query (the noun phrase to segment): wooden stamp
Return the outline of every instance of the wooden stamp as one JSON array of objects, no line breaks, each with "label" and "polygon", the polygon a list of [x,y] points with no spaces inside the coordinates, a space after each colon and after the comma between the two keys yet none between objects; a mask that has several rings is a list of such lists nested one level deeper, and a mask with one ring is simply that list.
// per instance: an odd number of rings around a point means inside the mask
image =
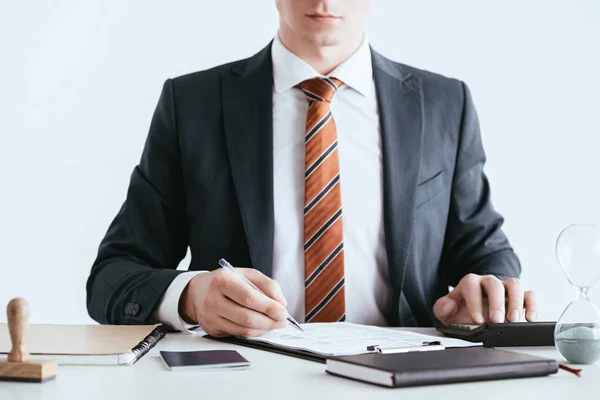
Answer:
[{"label": "wooden stamp", "polygon": [[15,298],[9,302],[7,308],[8,324],[12,345],[12,349],[8,356],[7,362],[0,362],[0,380],[34,382],[42,382],[56,378],[57,361],[39,361],[35,362],[29,361],[29,355],[26,350],[25,344],[29,315],[29,307],[27,301],[21,298]]}]

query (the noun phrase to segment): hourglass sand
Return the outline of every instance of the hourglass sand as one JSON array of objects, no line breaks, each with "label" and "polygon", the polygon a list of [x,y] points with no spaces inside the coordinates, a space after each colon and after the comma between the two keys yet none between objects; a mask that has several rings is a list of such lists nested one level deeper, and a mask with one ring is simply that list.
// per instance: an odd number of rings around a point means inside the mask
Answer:
[{"label": "hourglass sand", "polygon": [[571,363],[578,364],[592,364],[600,359],[600,309],[588,298],[588,292],[600,279],[600,226],[592,225],[571,225],[564,229],[559,236],[556,245],[556,255],[559,263],[570,284],[577,290],[577,297],[569,304],[560,317],[556,325],[554,336],[557,349],[564,358]]}]

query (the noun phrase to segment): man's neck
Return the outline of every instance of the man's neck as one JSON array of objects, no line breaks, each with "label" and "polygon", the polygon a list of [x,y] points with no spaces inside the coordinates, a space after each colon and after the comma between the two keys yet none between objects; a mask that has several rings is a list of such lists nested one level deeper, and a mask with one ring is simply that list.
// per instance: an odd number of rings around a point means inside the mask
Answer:
[{"label": "man's neck", "polygon": [[351,56],[358,48],[362,41],[363,33],[359,32],[355,37],[348,38],[343,42],[336,45],[328,46],[318,46],[308,42],[304,39],[285,29],[280,29],[279,36],[281,41],[287,49],[310,65],[314,70],[323,75],[327,75]]}]

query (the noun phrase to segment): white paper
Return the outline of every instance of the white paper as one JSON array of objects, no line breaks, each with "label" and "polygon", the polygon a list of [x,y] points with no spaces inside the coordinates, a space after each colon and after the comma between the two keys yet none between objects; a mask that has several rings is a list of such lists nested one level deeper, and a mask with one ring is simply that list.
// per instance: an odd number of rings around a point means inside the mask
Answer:
[{"label": "white paper", "polygon": [[422,346],[423,342],[440,341],[444,347],[468,347],[481,346],[481,343],[476,343],[450,338],[420,334],[408,331],[362,325],[345,322],[338,323],[320,323],[300,324],[304,333],[291,326],[281,329],[272,331],[262,336],[248,339],[249,340],[264,342],[286,348],[307,351],[326,356],[354,355],[368,353],[367,346],[412,347]]}]

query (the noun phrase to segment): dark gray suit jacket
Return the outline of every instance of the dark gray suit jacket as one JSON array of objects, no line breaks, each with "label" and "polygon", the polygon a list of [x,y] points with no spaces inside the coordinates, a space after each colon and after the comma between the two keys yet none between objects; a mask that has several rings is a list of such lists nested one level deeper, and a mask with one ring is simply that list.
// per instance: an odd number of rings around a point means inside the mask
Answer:
[{"label": "dark gray suit jacket", "polygon": [[[152,322],[152,314],[162,295],[175,277],[183,271],[174,270],[190,246],[192,258],[189,270],[214,270],[221,256],[237,266],[251,266],[271,276],[274,232],[272,138],[273,134],[271,45],[251,58],[166,81],[154,115],[140,163],[133,172],[126,200],[102,241],[87,284],[87,304],[90,316],[100,323],[137,324]],[[437,323],[432,310],[433,303],[468,273],[491,274],[503,278],[520,276],[520,264],[501,229],[503,218],[492,209],[488,182],[483,170],[485,160],[476,113],[468,89],[462,82],[393,62],[372,51],[373,70],[380,113],[383,159],[385,237],[395,308],[388,322],[392,325],[432,325]]]}]

